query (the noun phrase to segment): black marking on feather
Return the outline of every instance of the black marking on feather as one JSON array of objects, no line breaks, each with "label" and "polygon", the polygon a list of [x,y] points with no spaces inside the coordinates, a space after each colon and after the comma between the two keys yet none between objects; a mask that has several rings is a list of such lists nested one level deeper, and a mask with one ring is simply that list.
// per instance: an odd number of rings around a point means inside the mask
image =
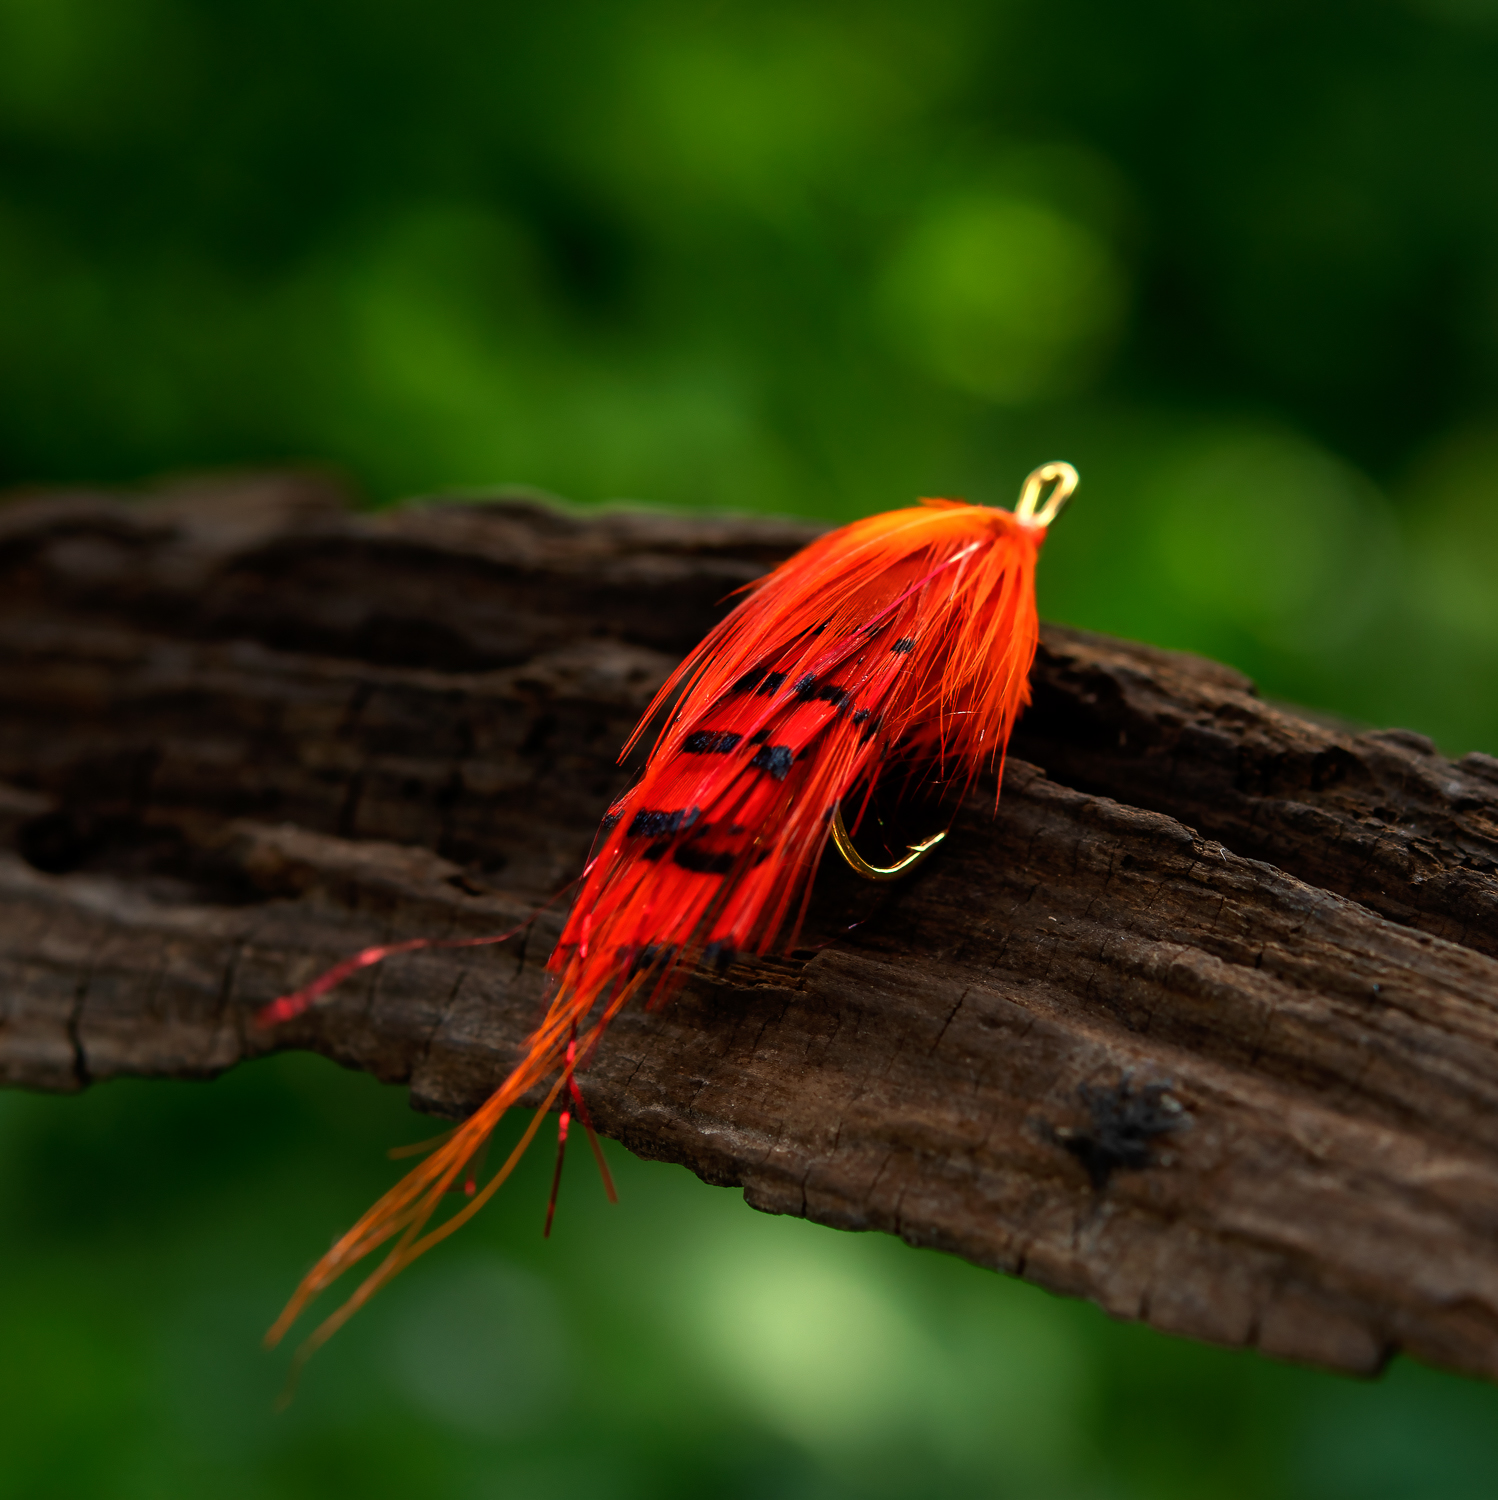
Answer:
[{"label": "black marking on feather", "polygon": [[852,717],[853,724],[861,724],[868,720],[872,714],[872,710],[866,708],[855,711]]},{"label": "black marking on feather", "polygon": [[783,672],[770,672],[765,675],[757,690],[756,696],[765,696],[772,695],[782,687],[786,679],[787,674]]},{"label": "black marking on feather", "polygon": [[768,729],[762,729],[750,737],[749,743],[755,745],[761,745],[769,742],[770,735]]},{"label": "black marking on feather", "polygon": [[735,681],[729,691],[734,694],[741,694],[749,692],[760,684],[767,674],[768,668],[762,665],[748,671]]},{"label": "black marking on feather", "polygon": [[744,737],[740,734],[730,731],[700,730],[688,735],[683,742],[682,749],[686,754],[726,754],[735,749]]},{"label": "black marking on feather", "polygon": [[789,772],[793,763],[793,753],[790,747],[785,745],[765,745],[756,754],[750,762],[752,767],[770,772],[779,781],[783,781]]},{"label": "black marking on feather", "polygon": [[709,943],[702,951],[702,963],[718,974],[723,974],[728,970],[737,958],[738,950],[731,942],[720,940]]},{"label": "black marking on feather", "polygon": [[600,834],[605,835],[611,833],[621,820],[621,814],[616,812],[609,812],[602,820],[600,826]]},{"label": "black marking on feather", "polygon": [[821,683],[816,674],[807,673],[797,680],[793,688],[794,697],[803,702],[824,701],[831,703],[840,709],[844,707],[851,697],[849,690],[839,685]]},{"label": "black marking on feather", "polygon": [[630,977],[645,971],[666,966],[675,958],[677,950],[675,944],[645,944],[636,949],[631,959],[629,971]]},{"label": "black marking on feather", "polygon": [[913,651],[915,644],[914,638],[901,638],[896,640],[890,648],[893,653],[900,654],[905,654]]},{"label": "black marking on feather", "polygon": [[701,815],[701,809],[694,806],[688,809],[668,810],[641,810],[636,812],[627,830],[627,837],[646,837],[657,838],[663,835],[673,834],[691,827]]},{"label": "black marking on feather", "polygon": [[711,875],[723,875],[732,872],[736,862],[736,856],[729,851],[715,852],[704,849],[699,845],[687,844],[677,847],[672,856],[674,863],[690,872]]},{"label": "black marking on feather", "polygon": [[881,716],[873,715],[867,721],[860,736],[859,744],[866,743],[874,737],[880,729],[882,722]]}]

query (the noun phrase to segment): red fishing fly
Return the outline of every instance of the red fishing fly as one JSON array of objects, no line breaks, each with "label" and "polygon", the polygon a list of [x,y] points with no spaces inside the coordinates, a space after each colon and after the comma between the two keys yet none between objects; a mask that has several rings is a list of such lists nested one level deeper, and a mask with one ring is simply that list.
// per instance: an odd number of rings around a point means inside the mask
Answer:
[{"label": "red fishing fly", "polygon": [[[303,1346],[309,1353],[406,1265],[469,1219],[509,1176],[551,1106],[563,1099],[562,1141],[574,1109],[604,1165],[574,1074],[620,1009],[636,997],[660,1005],[693,968],[793,945],[818,862],[830,840],[859,874],[878,879],[897,876],[929,853],[945,834],[928,838],[891,866],[875,867],[858,854],[850,838],[882,775],[922,765],[948,790],[962,792],[983,767],[1000,768],[1012,726],[1029,697],[1028,677],[1039,637],[1033,572],[1047,528],[1078,483],[1072,466],[1053,462],[1030,474],[1014,512],[940,499],[862,520],[825,535],[760,580],[671,676],[625,747],[626,754],[673,701],[641,776],[606,815],[563,934],[547,965],[557,982],[554,997],[514,1069],[494,1095],[371,1208],[310,1271],[267,1338],[276,1343],[310,1302],[351,1266],[394,1239],[382,1262]],[[508,1108],[550,1078],[546,1100],[511,1155],[480,1190],[474,1176],[489,1138]],[[261,1013],[268,1024],[303,1010],[352,971],[396,952],[438,944],[416,940],[363,952]],[[445,1192],[465,1186],[469,1201],[433,1227]]]}]

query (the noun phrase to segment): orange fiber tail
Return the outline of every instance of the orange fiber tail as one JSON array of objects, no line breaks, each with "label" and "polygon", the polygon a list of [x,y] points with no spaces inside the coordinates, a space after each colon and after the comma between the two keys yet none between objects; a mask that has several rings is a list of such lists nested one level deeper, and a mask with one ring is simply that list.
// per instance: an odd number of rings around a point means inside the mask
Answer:
[{"label": "orange fiber tail", "polygon": [[[312,1268],[266,1336],[267,1346],[277,1345],[311,1302],[349,1269],[392,1240],[396,1242],[348,1299],[307,1338],[298,1353],[299,1362],[309,1356],[408,1264],[463,1225],[482,1208],[514,1170],[552,1105],[571,1083],[578,1060],[588,1057],[609,1022],[638,986],[625,983],[573,1043],[580,1021],[593,1009],[598,996],[560,993],[528,1042],[524,1056],[497,1091],[467,1120],[436,1142],[423,1161],[378,1200]],[[463,1207],[433,1227],[431,1222],[446,1195],[470,1172],[505,1113],[533,1088],[553,1075],[557,1075],[530,1125],[507,1159],[481,1189],[472,1190]],[[612,1184],[600,1155],[600,1165],[612,1198]]]}]

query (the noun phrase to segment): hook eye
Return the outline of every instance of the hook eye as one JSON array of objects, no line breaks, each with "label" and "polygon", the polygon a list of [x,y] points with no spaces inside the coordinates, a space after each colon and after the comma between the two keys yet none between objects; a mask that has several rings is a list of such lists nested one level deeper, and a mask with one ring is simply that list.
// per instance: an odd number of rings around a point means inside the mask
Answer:
[{"label": "hook eye", "polygon": [[835,806],[832,822],[832,837],[837,850],[857,875],[872,881],[889,881],[904,875],[921,863],[947,835],[945,829],[917,844],[909,846],[909,853],[890,867],[877,867],[866,861],[855,848],[845,826],[839,801]]},{"label": "hook eye", "polygon": [[[1027,477],[1014,513],[1017,519],[1041,527],[1047,527],[1055,518],[1079,484],[1079,475],[1073,466],[1064,462],[1052,462],[1035,469]],[[1042,508],[1037,510],[1044,487],[1053,481],[1055,486]]]}]

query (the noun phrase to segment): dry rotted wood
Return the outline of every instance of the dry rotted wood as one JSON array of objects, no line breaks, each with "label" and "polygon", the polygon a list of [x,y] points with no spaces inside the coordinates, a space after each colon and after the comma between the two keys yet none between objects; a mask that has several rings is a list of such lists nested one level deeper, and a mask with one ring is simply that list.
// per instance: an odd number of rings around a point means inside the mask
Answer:
[{"label": "dry rotted wood", "polygon": [[[697,979],[665,1013],[621,1017],[585,1080],[600,1126],[642,1154],[679,1161],[764,1208],[943,1248],[1172,1331],[1353,1371],[1375,1371],[1393,1350],[1495,1378],[1498,1353],[1498,761],[1478,754],[1451,764],[1415,734],[1341,731],[1265,703],[1226,667],[1049,627],[997,817],[981,788],[937,856],[907,881],[879,890],[824,869],[803,952]],[[356,516],[314,479],[269,476],[128,502],[81,493],[0,507],[0,1079],[59,1090],[122,1074],[207,1076],[276,1046],[306,1046],[409,1087],[419,1108],[460,1116],[493,1089],[538,1011],[556,911],[501,949],[420,953],[361,976],[324,1008],[272,1037],[251,1024],[255,1008],[371,940],[504,930],[576,873],[606,802],[624,783],[615,750],[669,668],[717,617],[721,598],[810,535],[792,523],[623,513],[571,516],[520,499]]]}]

